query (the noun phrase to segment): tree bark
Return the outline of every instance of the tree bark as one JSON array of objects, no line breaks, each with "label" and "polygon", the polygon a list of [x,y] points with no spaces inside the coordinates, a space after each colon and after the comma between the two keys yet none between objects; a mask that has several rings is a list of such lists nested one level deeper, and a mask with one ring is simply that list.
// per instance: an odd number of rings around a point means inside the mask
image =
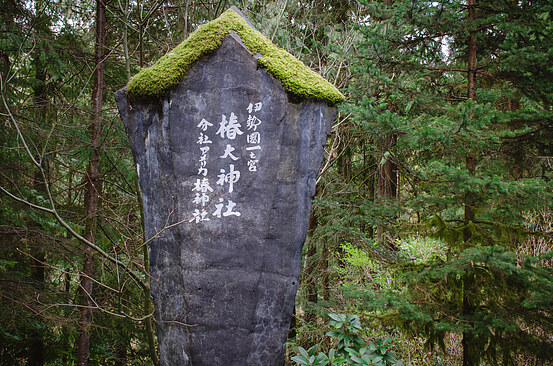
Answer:
[{"label": "tree bark", "polygon": [[[103,0],[96,0],[96,27],[95,60],[94,82],[92,96],[92,101],[94,113],[92,123],[90,127],[91,146],[92,150],[88,163],[85,199],[86,210],[84,236],[89,242],[96,243],[96,221],[98,208],[100,204],[101,188],[101,182],[99,176],[99,162],[101,139],[101,117],[103,93],[104,63],[106,16],[105,12],[106,8]],[[92,319],[92,305],[94,266],[94,250],[85,245],[83,259],[84,259],[83,270],[80,280],[81,298],[82,305],[79,323],[80,334],[79,338],[77,356],[79,366],[84,366],[88,365],[90,339],[90,326]]]},{"label": "tree bark", "polygon": [[124,53],[125,63],[125,67],[127,78],[127,82],[131,79],[130,62],[128,43],[128,33],[129,11],[129,0],[125,0],[124,5],[120,4],[123,8],[121,9],[123,13],[124,20],[123,31],[123,35],[122,44]]},{"label": "tree bark", "polygon": [[[388,157],[383,163],[379,162],[378,166],[377,187],[377,196],[378,202],[386,205],[388,200],[397,197],[397,165]],[[397,144],[397,136],[392,134],[388,134],[379,141],[377,142],[380,158],[384,158],[385,153],[390,151]],[[380,244],[385,244],[385,229],[384,225],[379,225],[377,228],[377,242]],[[395,250],[397,249],[393,243],[389,243],[390,249]]]},{"label": "tree bark", "polygon": [[[474,366],[479,364],[478,357],[478,350],[475,349],[475,338],[473,332],[464,332],[462,340],[463,358],[463,366]],[[472,314],[474,311],[474,306],[472,300],[474,299],[474,295],[472,289],[474,285],[474,273],[468,273],[463,276],[463,311],[465,315]]]},{"label": "tree bark", "polygon": [[[315,305],[318,301],[318,291],[316,277],[315,273],[317,264],[317,248],[315,240],[313,240],[312,236],[318,224],[317,217],[313,208],[310,213],[308,225],[308,244],[306,256],[306,266],[304,270],[304,277],[306,280],[306,293],[308,302]],[[315,321],[315,314],[310,311],[306,311],[306,321]]]},{"label": "tree bark", "polygon": [[[46,83],[47,79],[45,62],[41,58],[40,53],[41,49],[37,49],[34,54],[33,59],[33,64],[35,72],[35,77],[39,82],[33,88],[33,93],[35,109],[35,121],[41,130],[45,126],[47,117],[47,110],[49,102],[46,89]],[[37,291],[36,296],[40,296],[45,287],[45,251],[41,242],[37,240],[36,245],[29,248],[31,254],[30,267],[31,278]],[[36,330],[31,333],[29,339],[27,366],[40,366],[44,365],[44,344],[41,333]],[[48,171],[49,167],[46,160],[44,160],[44,170],[37,169],[34,173],[33,188],[42,195],[46,196],[46,187],[45,180],[48,175]],[[35,229],[40,231],[40,225],[32,221],[28,224]],[[43,22],[39,31],[45,31]]]},{"label": "tree bark", "polygon": [[[467,78],[468,80],[468,99],[476,100],[476,94],[477,86],[476,82],[477,64],[477,49],[475,35],[475,31],[471,30],[468,39],[468,74]],[[465,205],[465,225],[467,225],[474,220],[474,205],[473,198],[470,192],[467,191]],[[469,152],[465,159],[466,163],[466,167],[470,174],[474,174],[476,163],[474,156]],[[476,0],[468,0],[468,19],[472,22],[475,18],[476,4]],[[471,233],[469,229],[466,229],[464,235],[465,242],[466,241],[470,240]]]},{"label": "tree bark", "polygon": [[[477,86],[476,82],[477,64],[477,48],[475,35],[476,31],[471,30],[467,41],[468,49],[468,71],[467,76],[468,86],[467,97],[472,100],[476,100],[476,94]],[[477,355],[474,348],[475,339],[473,332],[463,332],[462,344],[463,352],[463,366],[473,366],[478,364]],[[466,273],[463,278],[463,314],[469,317],[474,311],[472,289],[474,282],[474,273]],[[464,236],[464,242],[470,241],[472,235],[469,224],[475,220],[474,202],[474,198],[471,192],[466,192],[466,198],[464,210],[464,221],[465,225]],[[469,152],[465,158],[466,168],[471,176],[474,174],[476,165],[476,158]],[[476,0],[468,0],[468,18],[469,22],[474,21],[476,14]]]},{"label": "tree bark", "polygon": [[[397,197],[397,166],[390,158],[386,159],[384,163],[380,164],[385,153],[391,150],[397,144],[397,136],[393,134],[388,134],[376,141],[378,152],[378,158],[381,161],[377,161],[377,202],[383,204],[387,204],[387,201],[393,198]],[[391,250],[397,250],[396,246],[392,243],[386,243],[385,236],[385,226],[381,224],[376,227],[376,239],[378,244],[383,245],[388,244]],[[386,6],[391,6],[394,4],[394,0],[382,0],[382,3]]]}]

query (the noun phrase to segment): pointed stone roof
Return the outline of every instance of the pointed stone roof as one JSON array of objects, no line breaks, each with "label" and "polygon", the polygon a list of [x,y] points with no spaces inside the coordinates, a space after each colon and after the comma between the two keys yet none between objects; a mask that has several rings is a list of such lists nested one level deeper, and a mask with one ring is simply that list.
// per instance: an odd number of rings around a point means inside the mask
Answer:
[{"label": "pointed stone roof", "polygon": [[130,80],[127,87],[128,96],[143,98],[153,98],[162,96],[179,83],[185,76],[191,65],[205,55],[211,54],[219,48],[225,38],[231,31],[239,35],[242,42],[257,59],[258,64],[279,80],[287,91],[302,98],[327,101],[333,103],[338,103],[345,99],[339,90],[288,52],[276,46],[262,34],[251,26],[237,11],[231,8],[216,19],[200,27],[183,42],[161,58],[151,67],[143,69]]}]

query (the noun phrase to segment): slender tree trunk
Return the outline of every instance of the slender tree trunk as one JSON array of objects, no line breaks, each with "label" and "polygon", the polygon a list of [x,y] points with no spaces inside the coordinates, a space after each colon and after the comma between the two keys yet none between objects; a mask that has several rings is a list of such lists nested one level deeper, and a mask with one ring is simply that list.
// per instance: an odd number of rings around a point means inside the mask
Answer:
[{"label": "slender tree trunk", "polygon": [[[388,200],[397,197],[397,165],[389,157],[382,163],[378,163],[377,190],[377,196],[378,202],[386,205]],[[397,142],[397,135],[389,134],[376,143],[379,151],[379,155],[382,159],[387,152],[394,148]],[[386,244],[385,235],[385,229],[384,225],[379,225],[377,228],[377,242],[380,244]],[[397,249],[393,243],[388,243],[390,249],[395,250]]]},{"label": "slender tree trunk", "polygon": [[[474,366],[479,364],[478,359],[478,351],[475,347],[475,343],[474,334],[471,332],[464,332],[462,340],[463,356],[463,366]],[[463,311],[465,315],[472,314],[474,311],[473,296],[470,295],[473,294],[472,289],[474,285],[474,273],[466,273],[463,278]]]},{"label": "slender tree trunk", "polygon": [[340,154],[337,161],[338,174],[342,177],[344,182],[349,183],[351,180],[352,172],[351,149],[346,145],[348,145],[346,141],[347,136],[343,136],[342,144],[339,148]]},{"label": "slender tree trunk", "polygon": [[[157,356],[157,350],[155,344],[155,334],[154,328],[152,322],[152,317],[148,317],[145,321],[145,329],[147,338],[150,357],[154,365],[159,365],[159,360]],[[143,306],[145,315],[149,315],[151,312],[151,291],[149,287],[144,294],[144,301]],[[144,262],[146,273],[150,273],[149,256],[148,247],[144,244]]]},{"label": "slender tree trunk", "polygon": [[139,64],[142,69],[144,62],[144,54],[143,35],[144,29],[143,29],[145,21],[143,18],[143,3],[141,3],[137,6],[139,6],[139,25],[138,29],[139,37]]},{"label": "slender tree trunk", "polygon": [[[468,42],[468,98],[476,101],[476,92],[477,86],[476,82],[477,66],[477,48],[475,35],[476,31],[471,30],[469,35]],[[475,19],[476,11],[476,0],[468,0],[468,12],[469,20],[472,21]]]},{"label": "slender tree trunk", "polygon": [[[44,264],[46,260],[45,251],[42,247],[44,244],[37,241],[36,246],[29,248],[33,258],[30,261],[31,268],[30,269],[31,278],[37,291],[37,296],[45,289],[45,266]],[[31,333],[29,340],[29,353],[27,364],[29,366],[40,366],[44,365],[44,354],[45,348],[42,336],[38,330],[36,330]],[[39,171],[35,171],[34,189],[38,192],[45,194],[45,187],[42,174],[39,173]],[[35,223],[30,225],[36,226],[39,230],[39,225]],[[41,117],[45,118],[45,114]]]},{"label": "slender tree trunk", "polygon": [[[397,196],[397,166],[390,158],[386,159],[384,163],[380,163],[385,153],[391,150],[396,144],[397,140],[397,136],[393,134],[388,134],[376,141],[378,152],[377,184],[377,195],[376,199],[378,203],[387,204],[387,201]],[[397,250],[397,249],[394,243],[386,243],[385,232],[385,226],[381,224],[376,227],[376,236],[377,242],[381,245],[389,244],[391,250]],[[382,3],[386,6],[391,6],[394,4],[394,0],[382,0]]]},{"label": "slender tree trunk", "polygon": [[288,339],[291,340],[295,340],[297,333],[296,329],[297,323],[296,311],[296,307],[294,304],[294,306],[291,319],[290,326],[288,334]]},{"label": "slender tree trunk", "polygon": [[[115,352],[116,358],[114,362],[114,366],[127,366],[127,343],[125,342],[117,345],[116,346],[114,350]],[[125,339],[127,335],[125,333]]]},{"label": "slender tree trunk", "polygon": [[[318,224],[317,216],[315,214],[314,210],[312,209],[309,217],[308,228],[308,246],[307,251],[306,266],[304,270],[304,274],[306,281],[307,301],[315,305],[318,301],[318,291],[316,278],[316,274],[317,258],[316,260],[317,248],[316,243],[312,237],[314,231]],[[308,311],[305,318],[309,321],[315,320],[315,316],[314,313]]]},{"label": "slender tree trunk", "polygon": [[[48,104],[49,104],[46,86],[47,77],[46,72],[46,66],[40,54],[41,49],[37,49],[34,54],[33,59],[33,65],[35,72],[35,77],[39,82],[33,88],[33,93],[35,108],[35,112],[34,116],[36,124],[42,129],[46,125]],[[44,290],[45,284],[45,251],[41,242],[37,240],[36,245],[29,248],[32,257],[30,260],[30,270],[31,278],[37,290],[37,296]],[[40,366],[44,365],[44,344],[41,333],[36,330],[31,333],[29,339],[27,366]],[[34,173],[33,188],[43,196],[47,196],[45,180],[48,175],[49,164],[44,159],[44,171],[37,169]],[[40,225],[33,221],[28,224],[38,230],[40,230]],[[45,23],[41,23],[41,31],[46,32]]]},{"label": "slender tree trunk", "polygon": [[[96,30],[94,82],[92,100],[94,115],[90,130],[92,152],[89,161],[87,171],[87,180],[85,198],[86,212],[84,237],[91,242],[96,242],[95,236],[97,211],[100,205],[101,185],[99,174],[99,162],[101,139],[101,117],[103,93],[105,34],[106,21],[105,6],[104,0],[96,0]],[[80,281],[82,307],[79,322],[80,333],[77,357],[79,366],[84,366],[88,365],[90,339],[90,326],[92,318],[92,305],[91,298],[93,294],[94,258],[94,253],[92,248],[85,246],[83,270]]]},{"label": "slender tree trunk", "polygon": [[[468,99],[476,100],[476,94],[477,86],[476,82],[477,64],[477,48],[475,35],[475,31],[471,30],[469,36],[467,43],[468,47],[468,71],[467,75],[468,85]],[[463,333],[462,343],[463,351],[463,366],[473,366],[478,364],[478,351],[474,349],[475,338],[472,332],[468,331]],[[469,316],[474,312],[474,308],[472,292],[472,288],[474,285],[474,273],[466,273],[463,278],[463,311],[464,315]],[[471,192],[467,192],[466,197],[464,213],[464,221],[466,228],[464,232],[464,238],[465,242],[470,241],[472,234],[469,225],[475,220],[474,202],[474,198]],[[470,175],[474,175],[476,166],[476,158],[469,152],[465,158],[466,168]],[[476,0],[468,0],[468,18],[470,22],[474,21],[476,9]]]},{"label": "slender tree trunk", "polygon": [[[34,330],[31,334],[29,341],[29,357],[27,363],[28,366],[40,366],[44,365],[45,348],[42,336],[38,330]],[[46,259],[44,249],[31,249],[33,253],[33,257],[38,260],[32,264],[34,265],[31,269],[31,278],[37,289],[38,294],[44,290],[45,284],[45,274],[44,263]]]},{"label": "slender tree trunk", "polygon": [[322,276],[321,280],[322,284],[321,288],[324,301],[330,301],[330,280],[329,271],[330,249],[327,242],[323,242],[321,249],[322,252],[321,257],[322,257],[321,264],[321,272]]},{"label": "slender tree trunk", "polygon": [[[518,143],[513,147],[512,154],[513,162],[513,166],[510,172],[511,177],[515,180],[522,179],[525,165],[525,152],[523,144]],[[520,98],[508,98],[508,111],[515,111],[520,109]],[[509,125],[510,130],[514,130],[518,129],[522,127],[522,123],[516,120],[512,120]]]},{"label": "slender tree trunk", "polygon": [[[471,31],[467,42],[468,44],[468,93],[467,97],[472,100],[476,100],[476,96],[477,84],[476,85],[477,49],[475,35],[475,31]],[[465,225],[467,225],[471,222],[473,222],[475,217],[474,210],[474,200],[471,193],[467,191],[465,203]],[[476,163],[475,157],[469,152],[465,158],[466,164],[466,168],[471,175],[473,175],[475,171]],[[476,0],[468,0],[468,15],[469,21],[473,21],[475,18],[476,4]],[[469,229],[466,229],[464,235],[465,241],[471,240],[470,239],[471,234]],[[469,119],[473,117],[470,115]]]},{"label": "slender tree trunk", "polygon": [[[376,179],[377,171],[377,166],[375,162],[374,155],[367,152],[367,147],[368,141],[363,139],[359,142],[362,147],[363,155],[363,183],[360,189],[364,189],[366,193],[366,200],[370,202],[374,202],[375,198]],[[364,221],[361,224],[361,230],[365,233],[371,238],[374,238],[374,229],[372,225],[366,225]],[[363,209],[359,208],[360,215]]]},{"label": "slender tree trunk", "polygon": [[185,3],[184,23],[183,35],[183,39],[185,39],[188,37],[189,29],[189,13],[190,1],[188,0],[186,0]]},{"label": "slender tree trunk", "polygon": [[125,0],[124,5],[119,2],[120,7],[122,7],[123,17],[124,15],[123,36],[122,44],[123,48],[125,61],[125,68],[127,76],[127,81],[129,81],[131,77],[130,66],[130,61],[128,45],[128,33],[129,11],[129,0]]}]

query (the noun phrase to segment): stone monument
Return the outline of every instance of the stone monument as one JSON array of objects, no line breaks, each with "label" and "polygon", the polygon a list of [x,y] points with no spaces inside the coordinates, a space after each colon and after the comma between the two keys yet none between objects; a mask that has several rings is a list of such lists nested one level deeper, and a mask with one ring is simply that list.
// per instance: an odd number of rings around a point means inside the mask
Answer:
[{"label": "stone monument", "polygon": [[143,199],[146,237],[150,238],[151,281],[160,350],[160,364],[168,366],[192,365],[201,366],[283,365],[287,338],[300,271],[301,252],[306,236],[308,218],[317,174],[323,158],[323,146],[336,113],[333,105],[344,98],[339,91],[284,50],[278,48],[252,27],[236,8],[231,8],[215,20],[201,27],[186,40],[152,66],[136,75],[125,88],[116,93],[117,104],[128,134],[136,162]]}]

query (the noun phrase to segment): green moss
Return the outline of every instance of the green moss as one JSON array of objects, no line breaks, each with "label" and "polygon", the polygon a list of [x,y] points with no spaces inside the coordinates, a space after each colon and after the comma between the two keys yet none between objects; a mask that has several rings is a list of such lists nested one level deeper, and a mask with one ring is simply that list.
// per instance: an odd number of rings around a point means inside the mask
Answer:
[{"label": "green moss", "polygon": [[302,98],[328,101],[334,103],[344,101],[344,97],[334,86],[286,51],[277,47],[268,39],[250,26],[234,11],[229,9],[218,18],[202,26],[194,32],[183,42],[161,58],[152,66],[142,70],[129,81],[127,93],[131,96],[138,97],[157,97],[162,96],[179,83],[193,63],[204,55],[217,51],[226,36],[232,31],[236,32],[241,38],[246,47],[254,54],[259,53],[263,56],[258,59],[258,64],[264,67],[273,75],[280,80],[286,90]]}]

